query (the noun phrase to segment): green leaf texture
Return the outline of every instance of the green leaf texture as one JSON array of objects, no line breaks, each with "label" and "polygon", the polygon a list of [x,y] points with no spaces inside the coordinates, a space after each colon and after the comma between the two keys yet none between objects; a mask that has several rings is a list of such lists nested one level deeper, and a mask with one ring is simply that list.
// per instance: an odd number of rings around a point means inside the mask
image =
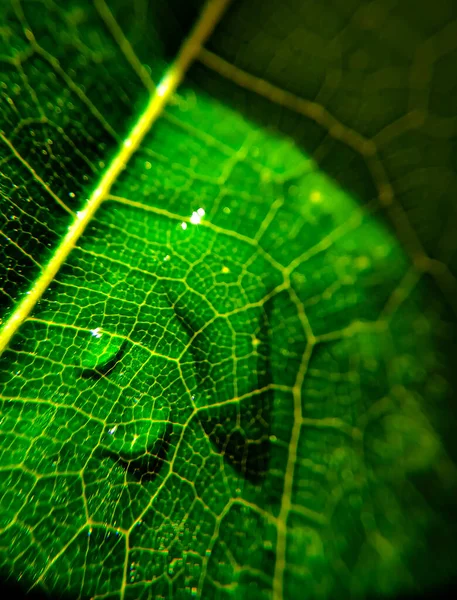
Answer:
[{"label": "green leaf texture", "polygon": [[455,389],[457,290],[457,150],[457,6],[453,0],[417,3],[410,0],[310,0],[223,2],[120,0],[3,0],[0,17],[1,105],[0,113],[1,327],[0,563],[3,577],[56,598],[275,600],[393,597],[402,592],[433,589],[451,578],[456,560],[457,459]]}]

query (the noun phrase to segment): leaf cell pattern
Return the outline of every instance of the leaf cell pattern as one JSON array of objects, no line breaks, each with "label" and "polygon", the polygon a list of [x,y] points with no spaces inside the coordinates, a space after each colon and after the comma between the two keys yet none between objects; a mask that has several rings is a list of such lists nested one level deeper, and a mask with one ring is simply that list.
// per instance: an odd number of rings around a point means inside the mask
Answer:
[{"label": "leaf cell pattern", "polygon": [[[65,4],[7,1],[3,20],[2,197],[0,205],[4,221],[2,300],[4,332],[26,294],[37,296],[32,312],[23,318],[0,358],[1,426],[1,562],[4,574],[56,597],[64,593],[71,598],[357,598],[431,586],[449,578],[455,559],[456,448],[452,428],[454,384],[449,357],[455,356],[455,241],[451,233],[454,218],[455,114],[446,114],[446,62],[456,53],[454,3],[441,0],[424,15],[402,2],[334,2],[324,9],[313,2],[232,3],[177,91],[171,90],[150,129],[143,127],[139,146],[116,172],[43,295],[33,290],[103,180],[144,117],[147,100],[164,96],[165,76],[182,68],[177,45],[197,18],[190,41],[218,2],[209,2],[197,19],[199,6],[140,2],[74,2]],[[148,37],[144,22],[156,27]]]}]

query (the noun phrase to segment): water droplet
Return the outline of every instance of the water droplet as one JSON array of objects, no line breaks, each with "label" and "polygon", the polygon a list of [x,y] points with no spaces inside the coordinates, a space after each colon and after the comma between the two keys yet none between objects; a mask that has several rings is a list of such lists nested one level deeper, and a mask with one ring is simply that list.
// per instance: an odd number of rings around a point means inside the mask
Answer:
[{"label": "water droplet", "polygon": [[190,218],[190,222],[193,224],[198,224],[201,222],[202,218],[205,214],[205,209],[201,207],[196,210],[192,214]]}]

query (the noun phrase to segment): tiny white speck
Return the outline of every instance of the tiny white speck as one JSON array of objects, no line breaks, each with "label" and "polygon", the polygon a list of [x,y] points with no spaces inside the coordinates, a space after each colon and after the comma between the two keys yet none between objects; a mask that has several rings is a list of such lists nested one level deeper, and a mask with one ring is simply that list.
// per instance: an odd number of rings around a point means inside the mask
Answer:
[{"label": "tiny white speck", "polygon": [[132,143],[131,139],[126,139],[124,142],[124,146],[127,147],[131,147]]},{"label": "tiny white speck", "polygon": [[93,336],[97,338],[101,338],[102,335],[100,327],[97,327],[97,328],[90,330],[90,331],[92,335]]},{"label": "tiny white speck", "polygon": [[117,425],[114,425],[110,430],[109,428],[108,432],[111,436],[112,435],[116,432],[117,428]]},{"label": "tiny white speck", "polygon": [[166,255],[163,259],[165,261],[171,260],[170,259],[170,255]]},{"label": "tiny white speck", "polygon": [[202,217],[205,215],[205,211],[204,208],[198,208],[197,213],[200,217]]},{"label": "tiny white speck", "polygon": [[182,222],[181,224],[181,228],[184,230],[188,229],[187,228],[187,224],[186,222]]},{"label": "tiny white speck", "polygon": [[76,214],[77,218],[81,220],[85,217],[87,211],[85,210],[81,210],[83,211],[78,211]]}]

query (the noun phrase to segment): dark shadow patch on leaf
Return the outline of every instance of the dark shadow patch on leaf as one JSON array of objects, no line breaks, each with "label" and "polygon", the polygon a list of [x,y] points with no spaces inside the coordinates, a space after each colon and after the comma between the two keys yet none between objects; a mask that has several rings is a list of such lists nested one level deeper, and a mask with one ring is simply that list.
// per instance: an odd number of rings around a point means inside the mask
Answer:
[{"label": "dark shadow patch on leaf", "polygon": [[[253,409],[248,415],[243,414],[242,419],[251,419],[246,426],[237,427],[232,429],[233,424],[236,424],[238,415],[235,409],[225,410],[223,416],[225,423],[219,423],[220,414],[213,415],[211,410],[206,411],[206,417],[201,418],[202,427],[217,450],[223,457],[225,461],[237,471],[245,479],[253,484],[258,485],[263,482],[267,474],[270,454],[269,423],[261,417],[253,416],[256,410],[258,415],[263,412],[266,404],[271,402],[269,398],[271,391],[257,396]],[[242,402],[250,402],[249,396]]]},{"label": "dark shadow patch on leaf", "polygon": [[[455,575],[453,580],[447,584],[443,584],[431,587],[426,590],[420,590],[409,592],[400,593],[390,597],[390,600],[438,600],[456,597],[457,593],[457,581]],[[380,594],[373,594],[367,595],[366,600],[382,600],[386,598],[385,594],[378,593]]]},{"label": "dark shadow patch on leaf", "polygon": [[270,419],[272,407],[273,391],[267,387],[272,383],[270,327],[271,312],[273,307],[273,300],[268,300],[260,311],[259,319],[252,331],[257,341],[255,366],[250,374],[250,392],[242,394],[242,400],[229,402],[232,396],[230,392],[237,389],[237,385],[229,377],[220,390],[216,389],[214,382],[214,365],[218,363],[217,352],[222,342],[223,334],[218,328],[217,323],[204,328],[204,323],[196,322],[183,303],[183,297],[176,298],[171,290],[169,296],[177,317],[190,337],[189,352],[195,367],[198,394],[205,397],[209,407],[199,411],[199,419],[205,432],[218,452],[230,466],[246,480],[255,485],[261,484],[267,475],[270,455]]},{"label": "dark shadow patch on leaf", "polygon": [[[0,585],[0,594],[2,598],[18,600],[56,600],[57,598],[61,600],[70,600],[74,597],[69,593],[65,593],[61,591],[59,594],[53,593],[52,595],[47,593],[43,590],[34,589],[28,590],[26,586],[19,581],[15,581],[0,573],[1,580]],[[81,600],[85,600],[84,596]]]},{"label": "dark shadow patch on leaf", "polygon": [[102,448],[99,450],[101,459],[108,458],[123,469],[132,480],[142,483],[153,481],[159,474],[167,461],[172,441],[173,424],[169,422],[164,435],[155,441],[152,447],[138,451],[130,450],[124,450],[117,452],[107,448]]}]

